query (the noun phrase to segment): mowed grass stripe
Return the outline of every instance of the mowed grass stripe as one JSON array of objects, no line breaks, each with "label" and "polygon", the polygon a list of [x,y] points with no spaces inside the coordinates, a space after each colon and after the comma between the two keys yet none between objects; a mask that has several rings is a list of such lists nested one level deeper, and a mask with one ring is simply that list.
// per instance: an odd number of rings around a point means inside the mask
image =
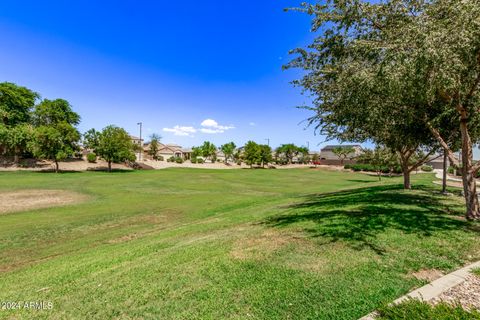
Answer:
[{"label": "mowed grass stripe", "polygon": [[468,261],[480,258],[478,225],[461,220],[462,205],[460,197],[446,198],[434,193],[431,174],[414,176],[414,182],[419,189],[406,192],[399,189],[400,178],[378,179],[364,175],[320,170],[224,170],[169,169],[158,171],[119,173],[68,173],[60,175],[32,173],[0,173],[0,190],[18,190],[29,188],[63,189],[89,195],[89,203],[9,214],[0,217],[1,261],[0,300],[52,301],[55,309],[47,311],[0,311],[0,317],[59,319],[156,319],[160,318],[177,319],[286,319],[355,319],[378,306],[381,302],[389,301],[423,283],[410,275],[414,270],[434,268],[450,270]]}]

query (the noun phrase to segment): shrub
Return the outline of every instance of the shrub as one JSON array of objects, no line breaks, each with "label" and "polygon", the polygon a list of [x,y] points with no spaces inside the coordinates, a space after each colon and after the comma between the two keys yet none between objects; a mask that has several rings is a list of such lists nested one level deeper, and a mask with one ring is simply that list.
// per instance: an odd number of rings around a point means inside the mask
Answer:
[{"label": "shrub", "polygon": [[198,161],[199,160],[195,157],[193,158],[191,158],[190,161],[192,164],[196,164]]},{"label": "shrub", "polygon": [[87,161],[90,163],[95,163],[97,159],[97,155],[94,153],[88,153],[87,156]]},{"label": "shrub", "polygon": [[197,158],[197,163],[199,164],[203,164],[204,163],[204,159],[200,158]]},{"label": "shrub", "polygon": [[454,172],[454,168],[450,166],[451,167],[448,167],[447,171],[449,174],[453,174]]},{"label": "shrub", "polygon": [[344,167],[344,169],[351,169],[352,167],[352,165],[350,164],[345,164]]},{"label": "shrub", "polygon": [[183,158],[179,157],[175,157],[174,160],[176,163],[180,164],[184,162]]},{"label": "shrub", "polygon": [[241,162],[240,160],[235,163],[240,166],[242,164],[242,160]]},{"label": "shrub", "polygon": [[175,162],[175,158],[176,157],[172,156],[166,160],[168,161],[166,162]]},{"label": "shrub", "polygon": [[164,157],[162,156],[156,156],[156,160],[160,161],[164,161]]},{"label": "shrub", "polygon": [[429,172],[433,171],[433,167],[429,165],[422,165],[421,168],[421,170],[425,172]]}]

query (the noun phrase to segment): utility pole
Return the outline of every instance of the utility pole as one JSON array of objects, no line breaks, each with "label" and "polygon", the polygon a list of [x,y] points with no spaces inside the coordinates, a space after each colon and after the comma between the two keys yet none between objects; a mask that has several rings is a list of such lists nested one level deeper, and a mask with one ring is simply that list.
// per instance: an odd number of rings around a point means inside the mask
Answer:
[{"label": "utility pole", "polygon": [[138,158],[140,162],[142,159],[143,148],[142,137],[142,122],[140,122],[136,124],[139,125],[139,129],[140,135],[139,137],[140,141],[140,147],[139,156]]},{"label": "utility pole", "polygon": [[307,148],[309,151],[309,141],[307,141]]},{"label": "utility pole", "polygon": [[268,138],[264,139],[267,141],[267,145],[270,146],[270,139]]}]

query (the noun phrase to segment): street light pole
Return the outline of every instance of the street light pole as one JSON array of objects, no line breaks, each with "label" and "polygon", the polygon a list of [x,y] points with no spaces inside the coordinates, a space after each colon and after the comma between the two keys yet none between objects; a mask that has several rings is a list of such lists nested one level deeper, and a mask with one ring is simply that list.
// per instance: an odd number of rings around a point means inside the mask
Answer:
[{"label": "street light pole", "polygon": [[142,122],[140,122],[136,124],[139,125],[140,137],[139,135],[140,143],[139,160],[140,162],[142,158],[143,149],[142,136]]},{"label": "street light pole", "polygon": [[270,146],[270,139],[268,138],[264,139],[267,141],[267,145]]},{"label": "street light pole", "polygon": [[307,148],[309,151],[309,141],[307,141]]}]

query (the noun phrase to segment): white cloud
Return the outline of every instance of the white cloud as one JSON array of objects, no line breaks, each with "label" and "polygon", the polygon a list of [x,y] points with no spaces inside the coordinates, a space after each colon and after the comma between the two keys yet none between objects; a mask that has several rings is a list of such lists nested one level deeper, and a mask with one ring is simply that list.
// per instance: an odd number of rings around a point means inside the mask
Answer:
[{"label": "white cloud", "polygon": [[250,122],[249,125],[252,126],[256,126],[256,123],[254,122]]},{"label": "white cloud", "polygon": [[193,127],[187,126],[181,126],[177,125],[172,128],[163,128],[163,131],[172,133],[176,136],[194,136],[192,135],[198,131]]},{"label": "white cloud", "polygon": [[211,134],[222,133],[228,130],[236,128],[232,125],[227,126],[223,125],[219,125],[218,122],[212,119],[205,119],[201,124],[202,128],[199,130],[203,133]]}]

